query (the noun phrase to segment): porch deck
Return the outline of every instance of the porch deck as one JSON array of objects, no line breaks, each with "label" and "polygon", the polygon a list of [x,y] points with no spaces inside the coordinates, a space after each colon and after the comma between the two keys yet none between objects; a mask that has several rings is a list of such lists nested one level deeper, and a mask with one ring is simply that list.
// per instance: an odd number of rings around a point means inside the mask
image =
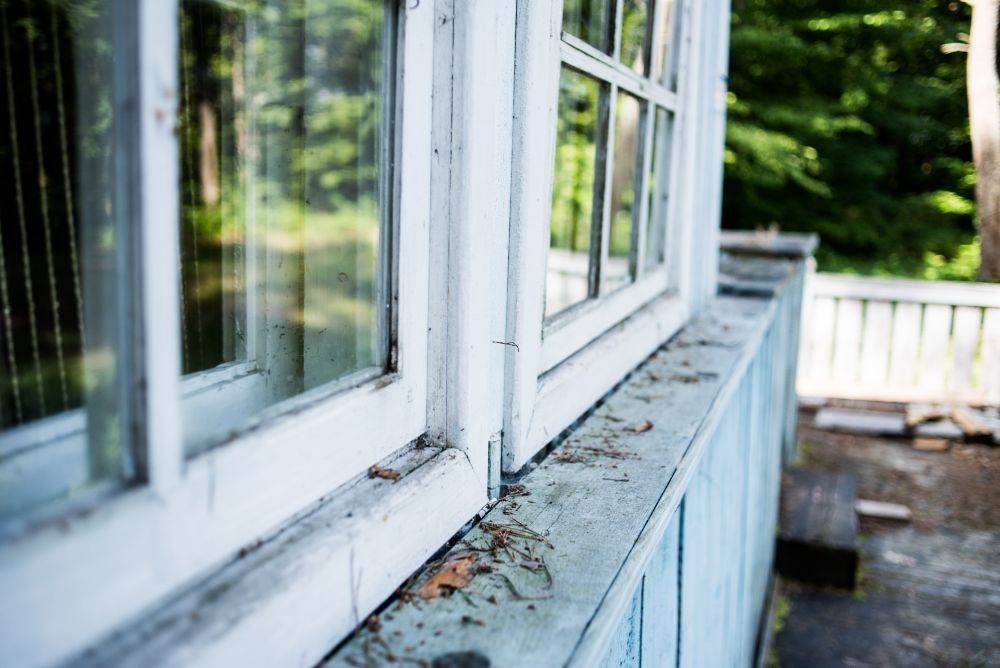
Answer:
[{"label": "porch deck", "polygon": [[803,464],[816,470],[852,472],[858,479],[858,497],[907,504],[914,514],[909,524],[862,520],[862,560],[860,585],[854,593],[783,582],[778,607],[784,611],[783,628],[777,635],[774,656],[779,666],[946,665],[1000,665],[1000,570],[1000,507],[997,484],[1000,479],[1000,448],[952,443],[946,452],[917,451],[910,440],[838,434],[812,427],[812,413],[801,412],[799,440]]}]

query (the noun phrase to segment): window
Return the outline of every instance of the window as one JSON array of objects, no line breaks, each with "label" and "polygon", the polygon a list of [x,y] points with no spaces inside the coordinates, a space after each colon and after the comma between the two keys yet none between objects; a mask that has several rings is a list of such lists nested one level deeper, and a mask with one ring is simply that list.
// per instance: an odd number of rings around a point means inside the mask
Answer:
[{"label": "window", "polygon": [[[17,617],[0,612],[4,653],[23,663],[49,663],[67,657],[253,543],[385,458],[403,450],[428,431],[429,187],[433,18],[430,3],[274,0],[12,0],[0,3],[2,61],[0,65],[0,160],[10,177],[0,184],[0,536],[0,582]],[[432,523],[426,539],[442,541],[485,502],[485,489],[467,458],[440,457],[422,473],[442,469],[458,520],[424,514],[411,524]],[[415,544],[384,561],[385,569],[411,569],[425,557]],[[345,535],[344,550],[353,550],[361,536]]]},{"label": "window", "polygon": [[[663,83],[676,80],[673,45],[678,39],[673,2],[660,2],[652,12],[652,0],[597,1],[573,0],[564,4],[562,24],[560,80],[557,107],[552,205],[545,305],[548,330],[558,330],[558,315],[589,300],[599,300],[631,284],[653,281],[666,288],[665,271],[658,271],[665,261],[670,189],[668,177],[673,126],[663,121],[663,114],[676,114],[677,98]],[[658,172],[651,163],[659,145],[663,164]]]},{"label": "window", "polygon": [[[595,369],[590,360],[602,346],[627,346],[628,332],[656,332],[664,338],[686,319],[689,307],[683,269],[689,236],[677,200],[688,184],[678,178],[684,107],[690,100],[684,93],[686,47],[690,8],[677,0],[550,0],[532,4],[518,26],[523,47],[517,56],[530,81],[523,84],[516,102],[515,171],[523,180],[515,195],[513,224],[518,230],[511,281],[520,310],[513,315],[513,335],[519,347],[509,398],[512,403],[505,424],[505,467],[515,470],[610,387],[609,383],[651,351],[640,346],[622,362],[603,361],[607,372]],[[652,321],[639,329],[635,324],[648,315]],[[549,206],[539,211],[539,201],[549,201]]]},{"label": "window", "polygon": [[[391,4],[181,1],[178,7],[178,60],[177,188],[166,195],[176,201],[178,259],[162,276],[178,283],[179,309],[157,313],[157,325],[179,328],[184,449],[191,457],[287,410],[290,398],[302,404],[354,389],[396,370],[390,363],[392,311],[392,166],[394,12]],[[130,299],[141,299],[118,272],[138,274],[141,261],[129,255],[130,239],[139,235],[130,221],[125,159],[131,151],[123,52],[131,47],[113,27],[121,12],[111,1],[75,4],[14,2],[4,6],[5,132],[0,146],[13,175],[2,200],[3,250],[0,272],[4,346],[0,467],[9,481],[0,510],[12,513],[104,483],[140,477],[129,418],[138,369],[128,369]],[[412,427],[399,433],[400,443],[419,435]]]},{"label": "window", "polygon": [[181,3],[180,42],[180,312],[186,448],[193,455],[232,432],[274,416],[270,406],[321,388],[350,387],[386,373],[390,346],[390,280],[392,76],[393,17],[387,6],[377,2],[346,6],[333,3],[253,3],[233,4],[188,0]]}]

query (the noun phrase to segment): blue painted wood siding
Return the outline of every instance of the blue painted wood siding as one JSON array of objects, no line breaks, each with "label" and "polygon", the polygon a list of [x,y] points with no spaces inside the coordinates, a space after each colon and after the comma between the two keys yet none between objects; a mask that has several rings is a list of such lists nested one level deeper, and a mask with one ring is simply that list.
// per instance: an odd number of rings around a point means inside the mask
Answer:
[{"label": "blue painted wood siding", "polygon": [[756,638],[766,599],[772,565],[782,463],[794,434],[795,397],[794,382],[800,285],[784,291],[770,327],[737,390],[658,549],[651,560],[605,658],[604,666],[748,666],[754,662]]}]

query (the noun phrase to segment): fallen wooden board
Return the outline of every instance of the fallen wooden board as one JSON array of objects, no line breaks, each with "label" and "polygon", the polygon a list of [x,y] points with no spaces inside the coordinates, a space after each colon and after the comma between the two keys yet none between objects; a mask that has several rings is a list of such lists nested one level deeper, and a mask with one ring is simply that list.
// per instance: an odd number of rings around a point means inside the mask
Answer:
[{"label": "fallen wooden board", "polygon": [[858,515],[867,517],[900,521],[910,521],[912,516],[910,509],[905,505],[894,503],[863,499],[858,499],[854,505],[855,510]]},{"label": "fallen wooden board", "polygon": [[904,416],[893,413],[826,407],[817,411],[814,420],[814,428],[866,435],[876,435],[901,436],[906,433],[906,428]]},{"label": "fallen wooden board", "polygon": [[898,413],[836,408],[821,408],[816,414],[813,425],[817,428],[861,435],[903,437],[913,435],[920,437],[961,440],[964,435],[961,429],[949,420],[944,420],[919,424],[908,429],[904,415]]},{"label": "fallen wooden board", "polygon": [[983,414],[966,407],[956,407],[949,412],[951,418],[963,432],[966,441],[973,442],[979,442],[989,444],[994,442],[994,430]]},{"label": "fallen wooden board", "polygon": [[940,406],[921,404],[911,404],[907,406],[906,412],[905,423],[907,427],[913,428],[926,422],[944,419],[949,415],[949,408]]},{"label": "fallen wooden board", "polygon": [[858,521],[855,511],[856,481],[853,475],[825,473],[794,467],[785,473],[782,488],[780,527],[776,556],[776,568],[783,576],[822,585],[853,588],[858,567]]},{"label": "fallen wooden board", "polygon": [[914,439],[913,444],[914,449],[924,451],[939,452],[948,450],[950,447],[950,443],[947,439],[935,438],[927,438],[921,437]]}]

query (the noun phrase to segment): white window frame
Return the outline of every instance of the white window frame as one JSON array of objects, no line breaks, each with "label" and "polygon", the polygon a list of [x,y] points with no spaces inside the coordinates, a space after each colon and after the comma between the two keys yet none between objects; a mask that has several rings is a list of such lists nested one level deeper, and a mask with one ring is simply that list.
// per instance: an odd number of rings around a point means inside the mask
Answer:
[{"label": "white window frame", "polygon": [[[693,184],[681,161],[684,156],[694,95],[688,92],[692,35],[700,3],[676,0],[673,21],[681,21],[677,92],[642,78],[611,56],[562,30],[562,0],[521,0],[518,5],[517,62],[522,75],[516,80],[513,162],[516,179],[512,197],[508,338],[518,346],[509,352],[504,430],[503,470],[517,472],[539,449],[557,436],[628,372],[685,323],[691,314],[691,283],[688,276],[693,224],[685,206]],[[668,207],[664,265],[643,274],[648,197],[639,201],[637,281],[545,319],[543,287],[546,275],[560,72],[564,64],[610,84],[610,102],[613,106],[619,88],[639,96],[645,105],[645,133],[652,134],[657,106],[675,114],[668,181]],[[614,53],[620,41],[623,0],[612,0],[615,14]],[[605,202],[601,255],[606,258],[610,202]],[[608,114],[608,163],[613,162],[614,114]],[[641,177],[645,194],[651,157],[646,153]],[[652,25],[656,25],[665,3],[655,3]],[[651,54],[659,52],[659,37],[654,30]]]},{"label": "white window frame", "polygon": [[[348,389],[319,388],[284,402],[268,420],[191,459],[185,459],[181,417],[182,381],[180,374],[178,206],[177,73],[178,0],[138,0],[132,7],[138,51],[138,134],[137,213],[142,286],[137,320],[141,330],[137,360],[143,391],[138,399],[140,479],[135,486],[73,507],[53,518],[26,522],[6,538],[0,554],[0,588],[6,600],[0,611],[0,655],[19,665],[48,664],[65,660],[262,539],[376,463],[420,437],[456,436],[449,444],[467,451],[465,457],[443,456],[423,468],[419,489],[403,479],[394,494],[373,501],[366,513],[391,513],[417,533],[397,553],[371,552],[379,525],[345,536],[341,550],[331,557],[355,572],[354,556],[368,554],[367,575],[381,584],[363,589],[357,602],[347,595],[325,603],[327,613],[351,621],[358,606],[369,610],[486,502],[487,440],[500,424],[475,417],[484,403],[482,391],[469,393],[469,370],[496,368],[504,353],[488,341],[499,337],[468,309],[452,324],[443,344],[428,349],[428,313],[434,292],[442,288],[430,279],[431,256],[441,259],[440,248],[431,248],[432,87],[442,76],[434,71],[435,3],[397,1],[393,249],[403,249],[395,257],[392,301],[395,336],[391,372]],[[461,310],[463,300],[479,303],[497,281],[478,268],[472,291],[449,291],[448,304]],[[505,211],[478,199],[491,176],[486,174],[472,185],[457,218],[489,210],[506,222]],[[497,234],[493,228],[450,240],[452,252],[479,248],[472,262],[489,252]],[[493,28],[489,22],[466,30],[470,48]],[[445,365],[444,379],[428,376],[428,360]],[[459,130],[467,140],[476,128],[469,122]],[[446,503],[448,511],[435,516],[426,510]],[[203,382],[218,382],[219,370],[204,374]],[[476,80],[470,70],[462,81],[471,87]],[[448,378],[465,378],[466,389]],[[505,276],[506,264],[494,263]]]}]

